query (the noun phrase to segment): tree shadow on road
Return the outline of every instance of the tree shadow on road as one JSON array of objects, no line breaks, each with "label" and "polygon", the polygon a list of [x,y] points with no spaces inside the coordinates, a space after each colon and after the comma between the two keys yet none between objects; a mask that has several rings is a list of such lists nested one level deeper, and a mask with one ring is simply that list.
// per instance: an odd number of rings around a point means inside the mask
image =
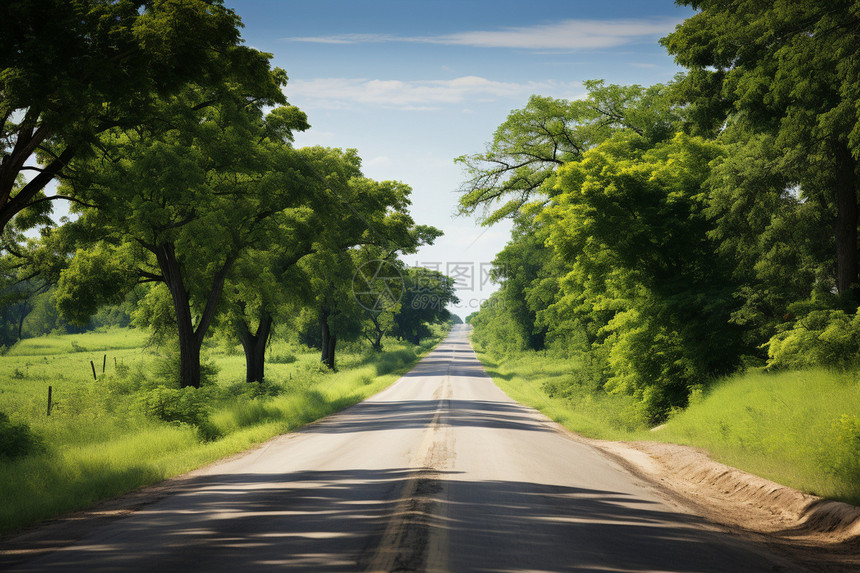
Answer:
[{"label": "tree shadow on road", "polygon": [[[421,468],[397,468],[385,470],[304,471],[266,474],[251,473],[203,476],[187,480],[180,492],[91,532],[76,544],[21,565],[20,571],[76,570],[85,571],[312,571],[317,573],[364,570],[374,554],[406,480]],[[441,497],[433,501],[431,514],[422,517],[427,536],[444,534],[452,557],[448,564],[451,571],[743,571],[771,570],[769,564],[756,554],[738,549],[723,537],[699,528],[697,518],[666,511],[663,506],[635,500],[631,495],[618,492],[511,481],[460,481],[456,473],[441,473],[435,479],[446,487],[427,488]]]}]

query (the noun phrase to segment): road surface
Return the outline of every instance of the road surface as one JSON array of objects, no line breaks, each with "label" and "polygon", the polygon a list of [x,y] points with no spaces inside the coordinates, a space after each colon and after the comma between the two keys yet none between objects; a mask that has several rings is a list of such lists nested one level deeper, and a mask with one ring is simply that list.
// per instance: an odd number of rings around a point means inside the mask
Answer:
[{"label": "road surface", "polygon": [[662,571],[683,572],[790,571],[795,567],[767,550],[710,525],[673,504],[655,490],[585,444],[572,440],[542,415],[511,400],[493,384],[471,350],[464,327],[455,327],[450,336],[412,371],[382,393],[339,414],[272,441],[246,455],[211,467],[187,482],[179,492],[93,530],[73,544],[17,565],[15,571],[310,571],[455,571],[459,572],[570,571]]}]

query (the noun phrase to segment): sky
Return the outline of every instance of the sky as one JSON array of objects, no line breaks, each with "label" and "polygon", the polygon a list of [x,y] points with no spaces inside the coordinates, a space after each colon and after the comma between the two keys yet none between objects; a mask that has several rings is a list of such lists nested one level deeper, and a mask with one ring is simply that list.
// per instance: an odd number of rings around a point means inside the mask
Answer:
[{"label": "sky", "polygon": [[460,303],[449,309],[464,318],[497,288],[486,277],[493,259],[509,239],[510,224],[505,222],[484,228],[473,217],[457,216],[457,201],[465,176],[455,157],[482,152],[510,111],[524,107],[532,94],[575,100],[585,95],[582,81],[602,78],[609,83],[649,85],[670,80],[680,70],[657,41],[694,12],[669,0],[544,0],[539,3],[503,0],[225,0],[243,20],[245,44],[273,55],[272,65],[285,69],[290,79],[285,92],[290,103],[307,112],[311,129],[296,136],[295,146],[318,145],[357,149],[363,160],[363,174],[377,180],[398,180],[412,186],[412,215],[417,223],[436,226],[446,233],[435,244],[403,258],[408,265],[435,268],[456,279]]}]

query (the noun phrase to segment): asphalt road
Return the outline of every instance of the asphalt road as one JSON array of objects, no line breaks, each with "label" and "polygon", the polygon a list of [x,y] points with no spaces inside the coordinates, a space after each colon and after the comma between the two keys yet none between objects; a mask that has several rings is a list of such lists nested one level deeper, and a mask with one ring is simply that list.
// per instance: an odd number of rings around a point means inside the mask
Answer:
[{"label": "asphalt road", "polygon": [[494,386],[471,350],[464,327],[456,327],[447,340],[405,377],[375,397],[297,432],[276,439],[246,455],[211,467],[187,481],[180,491],[90,532],[72,544],[18,565],[15,571],[313,571],[504,571],[662,571],[683,572],[791,571],[794,567],[768,550],[709,524],[687,512],[590,447],[567,437],[542,415],[511,400]]}]

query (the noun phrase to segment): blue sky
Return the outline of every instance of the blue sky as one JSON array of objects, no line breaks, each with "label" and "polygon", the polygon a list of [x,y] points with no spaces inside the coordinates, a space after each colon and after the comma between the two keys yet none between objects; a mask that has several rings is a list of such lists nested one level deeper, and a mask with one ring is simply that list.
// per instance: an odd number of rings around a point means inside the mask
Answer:
[{"label": "blue sky", "polygon": [[458,277],[461,304],[451,310],[465,317],[494,289],[481,276],[508,238],[509,224],[482,228],[472,219],[454,216],[463,175],[453,158],[481,151],[510,111],[524,106],[531,94],[574,99],[583,95],[582,81],[600,78],[612,83],[649,85],[670,80],[679,70],[657,41],[693,12],[667,0],[543,1],[535,4],[519,1],[307,0],[225,0],[242,17],[246,44],[274,55],[273,64],[286,70],[291,80],[285,91],[290,102],[307,112],[312,129],[296,138],[296,146],[320,145],[358,149],[366,176],[381,180],[399,179],[413,187],[413,215],[417,222],[437,226],[447,233],[435,244],[405,258],[410,265],[433,266]]}]

